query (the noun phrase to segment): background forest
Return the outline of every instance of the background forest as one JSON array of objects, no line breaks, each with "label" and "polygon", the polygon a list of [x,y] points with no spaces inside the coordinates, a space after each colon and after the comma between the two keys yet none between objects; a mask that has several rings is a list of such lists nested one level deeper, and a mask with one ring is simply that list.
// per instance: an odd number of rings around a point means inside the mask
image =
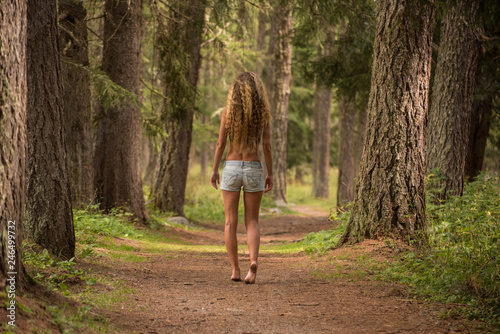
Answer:
[{"label": "background forest", "polygon": [[[20,0],[0,3],[0,77],[2,81],[0,125],[0,287],[8,289],[7,273],[15,270],[17,289],[24,290],[37,283],[69,295],[65,282],[76,275],[90,286],[97,282],[90,273],[73,269],[76,261],[96,256],[96,244],[105,247],[95,236],[142,238],[158,241],[157,231],[173,226],[193,226],[205,222],[224,223],[222,195],[209,184],[222,113],[231,81],[241,72],[252,71],[264,80],[271,107],[274,190],[263,197],[262,213],[295,215],[296,204],[328,211],[332,229],[307,235],[297,243],[284,245],[280,250],[325,254],[337,246],[386,237],[398,248],[397,261],[376,269],[381,279],[403,282],[428,298],[467,305],[465,313],[495,327],[500,321],[500,246],[500,193],[498,176],[500,172],[500,5],[498,1],[448,0],[425,1],[365,0],[68,0],[50,1]],[[49,277],[46,265],[64,270]]]}]

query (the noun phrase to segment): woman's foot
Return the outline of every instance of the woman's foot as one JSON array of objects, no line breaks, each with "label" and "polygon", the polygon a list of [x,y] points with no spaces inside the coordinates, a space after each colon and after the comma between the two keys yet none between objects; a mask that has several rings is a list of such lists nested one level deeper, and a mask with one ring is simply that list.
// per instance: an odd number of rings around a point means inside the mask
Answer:
[{"label": "woman's foot", "polygon": [[231,275],[231,280],[236,281],[241,281],[240,275],[240,271],[238,268],[237,270],[233,270],[232,277]]},{"label": "woman's foot", "polygon": [[245,281],[246,284],[254,284],[255,282],[257,270],[257,264],[256,262],[252,262],[248,273],[244,281]]}]

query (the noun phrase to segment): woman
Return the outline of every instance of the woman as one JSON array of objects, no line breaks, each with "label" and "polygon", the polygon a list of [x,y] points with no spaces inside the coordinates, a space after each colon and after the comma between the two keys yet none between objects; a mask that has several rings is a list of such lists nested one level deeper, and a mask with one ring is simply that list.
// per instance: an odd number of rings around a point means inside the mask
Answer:
[{"label": "woman", "polygon": [[[215,153],[211,184],[216,190],[219,183],[223,195],[225,214],[225,242],[232,269],[231,280],[240,282],[240,269],[238,261],[236,232],[238,220],[238,208],[241,187],[244,192],[245,223],[247,234],[247,243],[250,255],[250,267],[244,281],[248,284],[255,284],[260,238],[258,222],[260,206],[263,193],[271,190],[273,186],[272,160],[270,139],[271,135],[270,124],[270,109],[265,88],[261,80],[253,72],[244,72],[236,77],[229,90],[226,107],[222,113],[219,137]],[[222,173],[222,184],[220,181],[218,169],[226,144],[227,137],[229,137],[230,145]],[[265,180],[258,148],[262,140],[267,170]]]}]

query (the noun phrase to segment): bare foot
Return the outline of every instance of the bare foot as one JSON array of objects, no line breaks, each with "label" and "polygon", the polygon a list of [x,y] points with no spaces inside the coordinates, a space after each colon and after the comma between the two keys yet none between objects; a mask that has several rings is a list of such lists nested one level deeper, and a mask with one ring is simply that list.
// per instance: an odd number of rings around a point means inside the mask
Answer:
[{"label": "bare foot", "polygon": [[250,268],[250,269],[244,281],[245,281],[246,284],[254,284],[255,282],[257,270],[257,264],[256,262],[252,262]]},{"label": "bare foot", "polygon": [[234,270],[231,277],[231,280],[236,281],[241,281],[240,274],[240,270],[238,269],[236,270]]}]

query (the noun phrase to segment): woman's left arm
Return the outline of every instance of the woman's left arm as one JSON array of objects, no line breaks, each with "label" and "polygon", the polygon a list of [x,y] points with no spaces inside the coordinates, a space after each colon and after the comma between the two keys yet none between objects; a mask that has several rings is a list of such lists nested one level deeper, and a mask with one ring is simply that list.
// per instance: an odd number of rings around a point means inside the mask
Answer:
[{"label": "woman's left arm", "polygon": [[225,107],[222,112],[220,129],[219,134],[218,142],[217,143],[215,152],[213,169],[211,177],[211,184],[216,190],[218,184],[220,184],[219,168],[220,162],[226,146],[227,136],[227,132],[225,127],[226,109]]}]

